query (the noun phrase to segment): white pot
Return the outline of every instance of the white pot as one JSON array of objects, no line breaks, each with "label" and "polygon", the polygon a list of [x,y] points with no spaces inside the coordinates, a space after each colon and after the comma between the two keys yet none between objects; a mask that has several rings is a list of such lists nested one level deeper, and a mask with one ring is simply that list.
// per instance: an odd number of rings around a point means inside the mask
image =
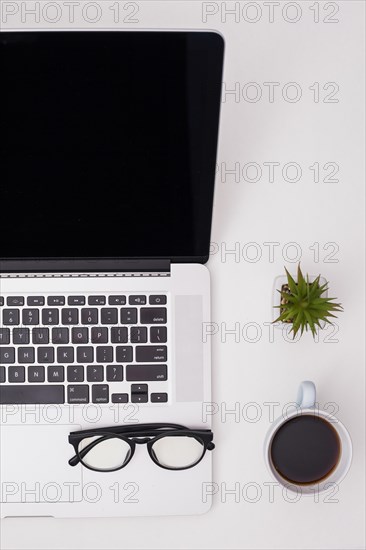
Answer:
[{"label": "white pot", "polygon": [[[274,307],[275,306],[280,305],[280,301],[281,297],[280,292],[283,285],[288,283],[287,275],[280,275],[275,278],[272,299],[272,317],[274,322],[280,314],[279,309]],[[286,329],[290,330],[293,324],[289,323],[278,322],[273,325],[282,330]],[[320,277],[319,284],[321,286],[328,282],[326,280],[324,277]],[[316,276],[309,276],[309,281],[312,282],[318,277]],[[321,328],[324,328],[327,324],[323,321],[320,320]],[[328,297],[328,290],[322,294],[322,297]],[[296,282],[296,275],[294,279]]]}]

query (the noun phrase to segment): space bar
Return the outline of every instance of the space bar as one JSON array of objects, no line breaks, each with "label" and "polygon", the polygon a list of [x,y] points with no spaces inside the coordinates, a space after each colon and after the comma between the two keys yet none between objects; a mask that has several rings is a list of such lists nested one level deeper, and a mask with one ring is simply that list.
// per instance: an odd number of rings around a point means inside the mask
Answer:
[{"label": "space bar", "polygon": [[64,386],[58,385],[23,385],[6,385],[4,386],[0,385],[0,405],[9,404],[62,404],[65,402],[64,397]]}]

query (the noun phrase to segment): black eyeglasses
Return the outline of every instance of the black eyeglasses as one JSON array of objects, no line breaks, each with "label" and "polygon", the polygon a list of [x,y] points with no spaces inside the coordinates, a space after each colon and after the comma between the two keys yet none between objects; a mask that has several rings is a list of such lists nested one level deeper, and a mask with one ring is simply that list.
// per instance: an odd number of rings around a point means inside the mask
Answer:
[{"label": "black eyeglasses", "polygon": [[178,424],[166,424],[152,423],[147,424],[123,426],[73,432],[69,436],[69,442],[74,448],[76,454],[69,461],[70,466],[75,466],[79,463],[91,470],[101,472],[117,471],[125,467],[131,460],[135,452],[136,444],[147,444],[147,450],[153,462],[162,468],[170,470],[183,470],[196,466],[203,458],[207,450],[211,451],[215,448],[212,430],[191,429]]}]

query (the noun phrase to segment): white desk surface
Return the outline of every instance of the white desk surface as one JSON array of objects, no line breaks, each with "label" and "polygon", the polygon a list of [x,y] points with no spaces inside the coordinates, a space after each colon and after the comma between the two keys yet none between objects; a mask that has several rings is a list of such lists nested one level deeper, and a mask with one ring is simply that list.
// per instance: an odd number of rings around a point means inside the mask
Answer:
[{"label": "white desk surface", "polygon": [[[231,170],[237,162],[252,181],[259,164],[263,173],[258,181],[246,182],[241,174],[237,183],[233,174],[218,173],[212,240],[214,253],[209,263],[213,285],[213,320],[220,329],[212,338],[213,360],[213,398],[221,412],[238,407],[241,416],[215,414],[214,479],[218,489],[211,512],[201,517],[187,517],[81,520],[23,519],[2,522],[0,545],[2,549],[130,549],[134,548],[281,549],[364,549],[365,521],[365,456],[364,259],[364,56],[365,4],[361,1],[274,3],[259,2],[136,1],[138,22],[113,24],[112,0],[99,1],[102,17],[98,26],[108,28],[218,29],[226,38],[225,86],[239,91],[240,98],[227,94],[223,108],[218,165]],[[292,503],[276,487],[272,503],[267,483],[271,481],[262,458],[263,440],[270,423],[268,402],[278,402],[274,410],[279,417],[283,406],[294,399],[299,381],[310,378],[317,384],[319,404],[336,403],[339,417],[351,432],[354,448],[353,466],[337,494],[317,502],[308,497]],[[340,298],[346,310],[338,318],[339,333],[324,332],[316,344],[308,334],[296,344],[287,342],[277,330],[272,343],[267,323],[270,319],[273,278],[283,272],[283,265],[295,270],[294,258],[301,253],[302,268],[312,274],[322,273],[330,282],[331,294]],[[54,27],[42,18],[37,25],[28,16],[23,24],[15,14],[1,27]],[[74,24],[67,24],[64,2],[57,1],[63,14],[58,26],[92,28],[97,25],[83,21],[77,8]],[[233,335],[223,336],[222,327],[233,328],[238,322],[242,332],[238,343]],[[270,183],[268,162],[275,162],[274,181]],[[337,167],[336,181],[322,181]],[[320,182],[315,182],[315,162],[320,164]],[[238,246],[239,258],[224,252]],[[241,13],[225,15],[225,6]],[[296,177],[296,169],[301,176],[298,182],[285,181]],[[236,487],[237,495],[224,492]],[[275,96],[269,99],[271,85]],[[258,102],[249,102],[257,94]],[[291,103],[297,93],[300,100]],[[121,15],[132,12],[129,7]],[[269,21],[273,9],[273,23]]]}]

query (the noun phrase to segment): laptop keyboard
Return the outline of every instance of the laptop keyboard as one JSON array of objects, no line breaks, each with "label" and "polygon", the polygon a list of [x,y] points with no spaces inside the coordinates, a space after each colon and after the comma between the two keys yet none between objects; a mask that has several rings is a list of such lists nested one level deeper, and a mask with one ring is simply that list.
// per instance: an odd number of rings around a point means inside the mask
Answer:
[{"label": "laptop keyboard", "polygon": [[96,295],[0,296],[0,404],[44,404],[129,403],[167,403],[168,357],[168,335],[167,322],[168,302],[166,294],[106,295]]}]

